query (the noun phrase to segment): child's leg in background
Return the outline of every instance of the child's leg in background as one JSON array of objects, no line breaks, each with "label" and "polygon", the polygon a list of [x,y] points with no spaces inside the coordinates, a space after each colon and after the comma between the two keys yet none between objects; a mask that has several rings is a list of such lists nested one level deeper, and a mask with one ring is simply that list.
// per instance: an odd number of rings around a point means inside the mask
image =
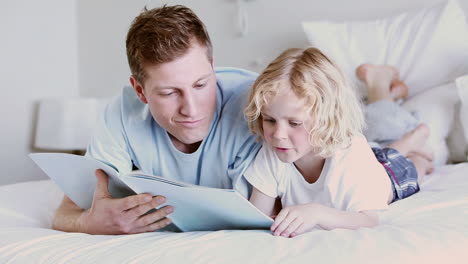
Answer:
[{"label": "child's leg in background", "polygon": [[423,156],[416,153],[411,153],[407,158],[411,160],[413,163],[415,167],[417,172],[417,176],[418,184],[422,184],[425,175],[432,173],[433,169],[433,166],[432,161],[429,160],[424,157]]},{"label": "child's leg in background", "polygon": [[393,201],[408,197],[419,191],[419,185],[425,175],[431,172],[433,168],[432,161],[432,153],[425,150],[424,145],[429,135],[429,130],[427,126],[422,124],[415,129],[407,133],[400,139],[391,144],[388,148],[372,148],[377,159],[384,167],[392,182],[394,197]]},{"label": "child's leg in background", "polygon": [[407,158],[400,153],[396,150],[392,148],[372,148],[376,158],[382,165],[385,169],[389,177],[392,184],[393,195],[392,200],[389,200],[389,203],[411,196],[419,191],[418,177],[418,173],[413,161]]},{"label": "child's leg in background", "polygon": [[424,124],[420,124],[413,130],[403,135],[401,139],[396,141],[389,145],[389,148],[392,148],[396,150],[402,155],[406,157],[413,162],[413,163],[417,172],[418,185],[422,182],[423,177],[433,171],[433,165],[432,161],[433,157],[433,153],[426,148],[425,144],[429,135],[429,128]]},{"label": "child's leg in background", "polygon": [[430,132],[428,126],[424,124],[419,124],[416,128],[406,133],[399,139],[394,142],[388,146],[399,151],[402,155],[407,157],[412,154],[418,154],[430,161],[432,161],[433,157],[432,151],[429,150],[425,145]]},{"label": "child's leg in background", "polygon": [[399,73],[396,68],[388,65],[379,65],[363,64],[357,68],[356,73],[359,79],[365,83],[368,89],[368,105],[365,107],[364,112],[367,126],[363,133],[369,141],[372,141],[384,146],[389,144],[394,141],[399,139],[407,132],[414,129],[420,122],[409,112],[400,106],[396,101],[400,99],[404,99],[408,94],[408,88],[404,82],[399,79]]}]

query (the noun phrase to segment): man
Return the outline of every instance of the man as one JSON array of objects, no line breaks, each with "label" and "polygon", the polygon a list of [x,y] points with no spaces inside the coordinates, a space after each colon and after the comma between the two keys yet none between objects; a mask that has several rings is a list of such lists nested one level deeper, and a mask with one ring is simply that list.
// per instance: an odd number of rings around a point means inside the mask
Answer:
[{"label": "man", "polygon": [[[135,166],[144,172],[190,183],[219,188],[234,188],[247,196],[248,186],[242,175],[261,147],[249,131],[242,112],[248,89],[256,77],[253,73],[235,69],[221,69],[214,72],[212,46],[204,25],[191,10],[183,6],[164,6],[160,8],[144,11],[133,21],[127,36],[127,56],[132,75],[129,80],[133,88],[128,87],[107,106],[93,141],[88,148],[87,155],[111,164],[121,172],[128,172]],[[65,196],[55,215],[53,227],[58,230],[99,234],[120,234],[150,232],[170,225],[170,219],[166,217],[174,210],[184,210],[166,205],[155,211],[148,211],[165,203],[165,197],[140,194],[120,199],[112,198],[107,189],[108,179],[104,172],[97,170],[96,175],[98,181],[91,208],[86,210],[80,208]]]}]

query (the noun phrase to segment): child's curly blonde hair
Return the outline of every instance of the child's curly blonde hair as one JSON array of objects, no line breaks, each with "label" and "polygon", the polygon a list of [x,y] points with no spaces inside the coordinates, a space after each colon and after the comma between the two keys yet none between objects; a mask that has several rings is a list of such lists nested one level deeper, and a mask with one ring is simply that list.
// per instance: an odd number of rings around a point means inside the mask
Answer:
[{"label": "child's curly blonde hair", "polygon": [[268,66],[256,80],[249,94],[248,104],[244,111],[249,123],[250,130],[256,135],[263,139],[262,117],[261,113],[263,106],[267,105],[280,91],[286,91],[290,89],[300,98],[304,99],[305,110],[310,118],[307,123],[312,124],[307,127],[309,134],[309,143],[316,149],[316,153],[323,157],[329,157],[339,148],[345,148],[349,146],[353,137],[361,133],[364,125],[364,120],[361,105],[354,90],[339,69],[319,49],[313,48],[301,49],[293,48],[285,51],[272,62]]}]

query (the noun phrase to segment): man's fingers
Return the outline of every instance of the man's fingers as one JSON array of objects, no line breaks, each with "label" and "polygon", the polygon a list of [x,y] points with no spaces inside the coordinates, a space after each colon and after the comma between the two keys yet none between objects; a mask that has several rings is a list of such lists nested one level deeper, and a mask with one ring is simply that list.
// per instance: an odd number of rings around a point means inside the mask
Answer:
[{"label": "man's fingers", "polygon": [[[165,206],[161,208],[156,210],[155,211],[142,216],[137,220],[137,225],[142,227],[147,226],[156,226],[164,223],[159,223],[161,219],[162,220],[168,215],[173,212],[173,207],[171,206]],[[158,223],[160,224],[155,225],[153,224]]]},{"label": "man's fingers", "polygon": [[142,194],[134,195],[119,199],[115,200],[118,204],[117,208],[121,211],[126,211],[133,208],[143,204],[151,202],[152,198],[151,194],[145,193]]},{"label": "man's fingers", "polygon": [[103,171],[99,169],[95,171],[95,175],[97,179],[97,182],[94,197],[97,198],[112,198],[108,190],[108,182],[109,182],[107,174]]},{"label": "man's fingers", "polygon": [[[123,223],[127,223],[125,229],[125,233],[137,233],[153,231],[164,227],[169,224],[170,224],[170,220],[164,218],[173,211],[173,206],[165,206],[157,210],[151,211],[150,210],[155,208],[156,204],[166,199],[156,199],[163,196],[157,196],[154,200],[158,202],[154,202],[150,198],[150,201],[143,204],[138,205],[128,210],[121,212],[121,220]],[[138,201],[140,197],[146,197],[143,195],[135,195],[135,196],[119,199],[120,200],[126,199],[127,207],[129,205],[128,201]],[[128,198],[137,198],[135,199],[127,199]]]},{"label": "man's fingers", "polygon": [[130,219],[134,220],[140,217],[146,213],[150,210],[156,208],[165,203],[165,197],[161,196],[155,196],[154,198],[153,196],[151,201],[143,204],[138,205],[132,208],[127,210],[127,214]]},{"label": "man's fingers", "polygon": [[[170,224],[171,220],[165,217],[174,211],[172,206],[165,206],[153,212],[149,212],[150,210],[160,206],[166,202],[165,197],[161,196],[152,197],[152,195],[147,193],[134,195],[123,198],[108,200],[106,207],[109,209],[106,211],[112,215],[114,225],[118,233],[137,233],[153,231],[160,229]],[[109,179],[106,173],[101,170],[96,170],[95,173],[97,181],[94,197],[94,202],[106,198],[112,198],[108,190]],[[101,202],[101,208],[103,203]]]},{"label": "man's fingers", "polygon": [[158,230],[167,226],[172,223],[171,219],[167,218],[162,218],[162,219],[140,228],[136,230],[136,233],[147,232],[152,232]]}]

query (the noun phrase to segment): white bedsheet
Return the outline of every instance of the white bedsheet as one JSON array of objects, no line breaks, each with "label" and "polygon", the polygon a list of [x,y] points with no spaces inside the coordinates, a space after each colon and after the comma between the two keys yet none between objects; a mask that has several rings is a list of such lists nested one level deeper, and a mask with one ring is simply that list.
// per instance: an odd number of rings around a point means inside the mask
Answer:
[{"label": "white bedsheet", "polygon": [[243,231],[195,232],[183,233],[166,233],[158,232],[133,235],[111,236],[95,236],[83,234],[61,232],[49,229],[52,213],[60,201],[62,194],[51,181],[30,182],[4,186],[0,186],[0,263],[242,263],[399,263],[445,263],[468,263],[468,163],[440,167],[422,184],[420,193],[391,205],[389,210],[381,214],[381,225],[373,229],[363,228],[355,231],[349,230],[315,231],[290,239],[272,236],[270,232],[257,230]]}]

